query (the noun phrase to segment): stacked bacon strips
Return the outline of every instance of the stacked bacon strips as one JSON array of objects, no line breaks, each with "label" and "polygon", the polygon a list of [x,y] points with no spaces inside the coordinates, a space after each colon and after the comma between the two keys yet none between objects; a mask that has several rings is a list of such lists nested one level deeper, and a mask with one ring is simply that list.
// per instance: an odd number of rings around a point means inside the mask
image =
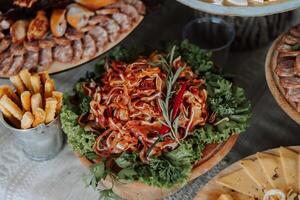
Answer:
[{"label": "stacked bacon strips", "polygon": [[[153,57],[150,58],[141,58],[130,64],[123,63],[118,61],[112,61],[107,71],[99,83],[93,81],[82,83],[85,94],[91,97],[90,108],[90,113],[80,117],[79,122],[87,130],[94,132],[99,135],[94,146],[94,151],[102,157],[107,157],[113,154],[121,153],[126,151],[131,152],[139,152],[140,157],[143,162],[147,162],[147,158],[152,155],[159,155],[164,151],[168,151],[173,149],[178,145],[177,141],[183,140],[186,136],[185,133],[192,134],[195,127],[204,125],[208,117],[206,101],[207,99],[207,93],[204,87],[204,80],[197,79],[190,67],[186,67],[179,77],[174,87],[175,93],[170,101],[170,105],[173,110],[178,109],[179,124],[177,128],[179,133],[177,140],[164,131],[162,123],[164,120],[158,100],[165,100],[167,73],[159,67],[152,66],[148,63],[153,61]],[[173,61],[173,71],[182,66],[186,65],[179,57]],[[175,106],[176,97],[181,95],[182,92],[182,98]],[[185,89],[180,91],[180,85],[186,85]]]},{"label": "stacked bacon strips", "polygon": [[277,66],[275,72],[278,76],[280,80],[280,84],[285,92],[285,96],[290,103],[295,106],[298,112],[300,112],[300,25],[297,26],[290,29],[288,33],[284,35],[280,44],[278,47],[278,51],[279,53],[277,61]]},{"label": "stacked bacon strips", "polygon": [[64,63],[71,63],[75,64],[79,62],[83,59],[87,60],[94,57],[104,50],[107,45],[114,42],[120,37],[122,33],[127,32],[141,17],[145,12],[145,8],[143,4],[140,0],[120,0],[114,3],[96,10],[91,10],[77,3],[73,3],[62,9],[56,9],[52,10],[50,20],[47,16],[47,13],[41,10],[37,12],[36,17],[32,19],[22,19],[15,21],[0,18],[0,33],[4,32],[4,29],[9,29],[9,34],[0,37],[0,75],[12,75],[16,74],[22,69],[27,69],[31,71],[43,71],[49,68],[53,62]]}]

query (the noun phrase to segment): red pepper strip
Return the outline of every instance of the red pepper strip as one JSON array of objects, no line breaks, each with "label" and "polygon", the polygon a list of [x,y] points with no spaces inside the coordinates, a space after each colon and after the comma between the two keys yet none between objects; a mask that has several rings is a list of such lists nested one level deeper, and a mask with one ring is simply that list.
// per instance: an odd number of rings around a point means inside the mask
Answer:
[{"label": "red pepper strip", "polygon": [[[172,118],[172,120],[174,120],[178,114],[180,105],[182,104],[184,92],[185,92],[187,87],[187,83],[184,83],[181,87],[176,97],[175,98],[173,109]],[[169,126],[163,125],[159,132],[163,135],[169,132],[170,130]]]},{"label": "red pepper strip", "polygon": [[182,84],[182,85],[176,97],[175,98],[174,104],[173,107],[172,120],[174,120],[178,114],[180,105],[182,104],[184,92],[185,92],[187,87],[187,83],[186,83]]}]

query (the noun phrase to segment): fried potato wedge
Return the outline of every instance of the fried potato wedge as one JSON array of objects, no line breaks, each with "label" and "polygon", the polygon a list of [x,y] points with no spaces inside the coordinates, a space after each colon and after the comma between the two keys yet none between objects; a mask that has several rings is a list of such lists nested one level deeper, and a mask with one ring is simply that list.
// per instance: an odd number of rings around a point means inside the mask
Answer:
[{"label": "fried potato wedge", "polygon": [[0,109],[5,119],[8,120],[9,123],[16,128],[20,128],[20,121],[13,116],[7,109],[0,104]]},{"label": "fried potato wedge", "polygon": [[26,90],[25,86],[22,81],[19,75],[14,75],[16,76],[12,76],[11,75],[10,80],[16,89],[16,90],[19,95]]},{"label": "fried potato wedge", "polygon": [[18,105],[13,102],[7,95],[3,95],[5,96],[2,96],[0,100],[0,104],[12,114],[16,119],[21,120],[23,116],[23,112]]},{"label": "fried potato wedge", "polygon": [[45,108],[46,116],[45,123],[47,124],[54,120],[55,119],[55,115],[56,111],[57,102],[56,98],[50,97],[52,98],[48,98],[46,99]]},{"label": "fried potato wedge", "polygon": [[33,90],[34,94],[36,93],[40,93],[41,91],[41,81],[40,76],[36,74],[36,75],[31,76],[31,83]]},{"label": "fried potato wedge", "polygon": [[61,110],[63,103],[63,93],[58,91],[53,91],[52,93],[52,97],[54,97],[57,101],[56,110],[56,114],[59,114]]},{"label": "fried potato wedge", "polygon": [[9,85],[3,85],[1,86],[0,87],[0,97],[3,97],[1,96],[6,95],[11,99],[18,105],[22,105],[21,104],[20,98],[17,95]]},{"label": "fried potato wedge", "polygon": [[34,120],[32,124],[32,127],[35,127],[45,122],[46,115],[45,111],[41,108],[37,108],[33,114],[34,116]]},{"label": "fried potato wedge", "polygon": [[50,79],[50,77],[47,71],[41,71],[43,72],[39,72],[38,74],[40,77],[41,83],[44,84],[45,84],[46,80]]},{"label": "fried potato wedge", "polygon": [[55,84],[53,79],[47,79],[44,85],[44,97],[47,98],[51,97],[52,95],[52,93],[55,89]]},{"label": "fried potato wedge", "polygon": [[20,77],[27,89],[28,90],[31,92],[33,92],[33,88],[31,82],[31,75],[29,71],[27,70],[29,69],[24,69],[20,71],[19,75]]},{"label": "fried potato wedge", "polygon": [[42,97],[40,93],[37,93],[31,96],[31,109],[33,113],[34,114],[36,110],[36,109],[44,107],[43,106],[42,101]]},{"label": "fried potato wedge", "polygon": [[32,124],[33,124],[34,118],[33,114],[30,112],[25,112],[22,118],[21,123],[21,127],[22,129],[26,129],[31,128]]},{"label": "fried potato wedge", "polygon": [[25,111],[31,111],[31,93],[28,91],[24,91],[21,95],[21,100],[22,106]]}]

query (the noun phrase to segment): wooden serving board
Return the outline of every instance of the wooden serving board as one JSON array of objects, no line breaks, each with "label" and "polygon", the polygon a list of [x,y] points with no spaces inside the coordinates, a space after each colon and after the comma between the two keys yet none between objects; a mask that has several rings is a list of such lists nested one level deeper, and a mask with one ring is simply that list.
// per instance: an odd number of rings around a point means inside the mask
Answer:
[{"label": "wooden serving board", "polygon": [[[143,16],[139,16],[141,17],[134,23],[130,29],[125,32],[121,33],[115,42],[111,42],[104,46],[102,51],[98,51],[93,57],[89,58],[82,59],[78,61],[74,62],[66,63],[62,63],[55,61],[54,61],[48,69],[49,74],[52,74],[61,72],[78,67],[102,55],[114,47],[123,40],[131,33],[133,32],[142,21],[144,17]],[[0,78],[7,78],[10,76],[6,75],[0,75]]]},{"label": "wooden serving board", "polygon": [[[113,187],[113,191],[118,195],[124,199],[129,200],[138,200],[142,199],[149,200],[158,200],[173,194],[182,188],[184,186],[179,186],[169,189],[161,188],[150,186],[140,182],[136,181],[129,183],[119,183],[115,181]],[[234,135],[229,138],[229,140],[225,142],[218,145],[209,145],[204,151],[204,155],[202,159],[197,163],[195,165],[190,176],[188,181],[191,181],[200,176],[208,171],[223,159],[227,155],[234,145],[238,139],[238,135]],[[93,163],[84,157],[81,157],[76,154],[76,155],[85,166],[88,167],[93,164]],[[102,181],[103,185],[107,188],[112,188],[112,181],[110,177],[108,177]]]},{"label": "wooden serving board", "polygon": [[267,83],[272,94],[279,105],[291,118],[299,124],[300,124],[300,114],[296,109],[296,104],[294,104],[288,101],[287,100],[284,95],[284,91],[282,87],[280,86],[279,82],[279,78],[275,73],[274,71],[277,65],[277,60],[278,54],[277,47],[283,35],[280,35],[274,42],[268,52],[265,63],[265,74],[267,82]]},{"label": "wooden serving board", "polygon": [[[244,195],[240,194],[222,186],[216,182],[218,178],[235,171],[242,168],[239,164],[239,160],[222,171],[205,185],[205,186],[198,191],[195,197],[195,200],[217,200],[220,195],[223,194],[230,194],[234,199],[235,200],[255,200],[254,198],[248,197]],[[291,147],[286,147],[294,151],[300,153],[300,146],[289,146]],[[271,149],[264,152],[271,153],[277,155],[279,155],[278,150],[278,148],[274,148],[276,149]],[[255,155],[256,154],[243,158],[244,159],[255,159]]]}]

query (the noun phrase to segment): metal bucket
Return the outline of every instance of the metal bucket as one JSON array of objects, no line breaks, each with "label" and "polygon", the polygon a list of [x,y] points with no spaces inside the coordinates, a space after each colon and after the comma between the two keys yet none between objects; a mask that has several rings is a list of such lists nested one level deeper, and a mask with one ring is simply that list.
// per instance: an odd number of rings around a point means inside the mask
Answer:
[{"label": "metal bucket", "polygon": [[54,157],[58,154],[61,149],[63,145],[63,136],[60,121],[58,117],[47,125],[42,124],[34,128],[28,129],[18,129],[13,127],[7,123],[3,117],[1,112],[0,119],[1,123],[12,133],[16,135],[17,141],[21,147],[26,156],[30,159],[38,161],[43,161],[48,160]]}]

